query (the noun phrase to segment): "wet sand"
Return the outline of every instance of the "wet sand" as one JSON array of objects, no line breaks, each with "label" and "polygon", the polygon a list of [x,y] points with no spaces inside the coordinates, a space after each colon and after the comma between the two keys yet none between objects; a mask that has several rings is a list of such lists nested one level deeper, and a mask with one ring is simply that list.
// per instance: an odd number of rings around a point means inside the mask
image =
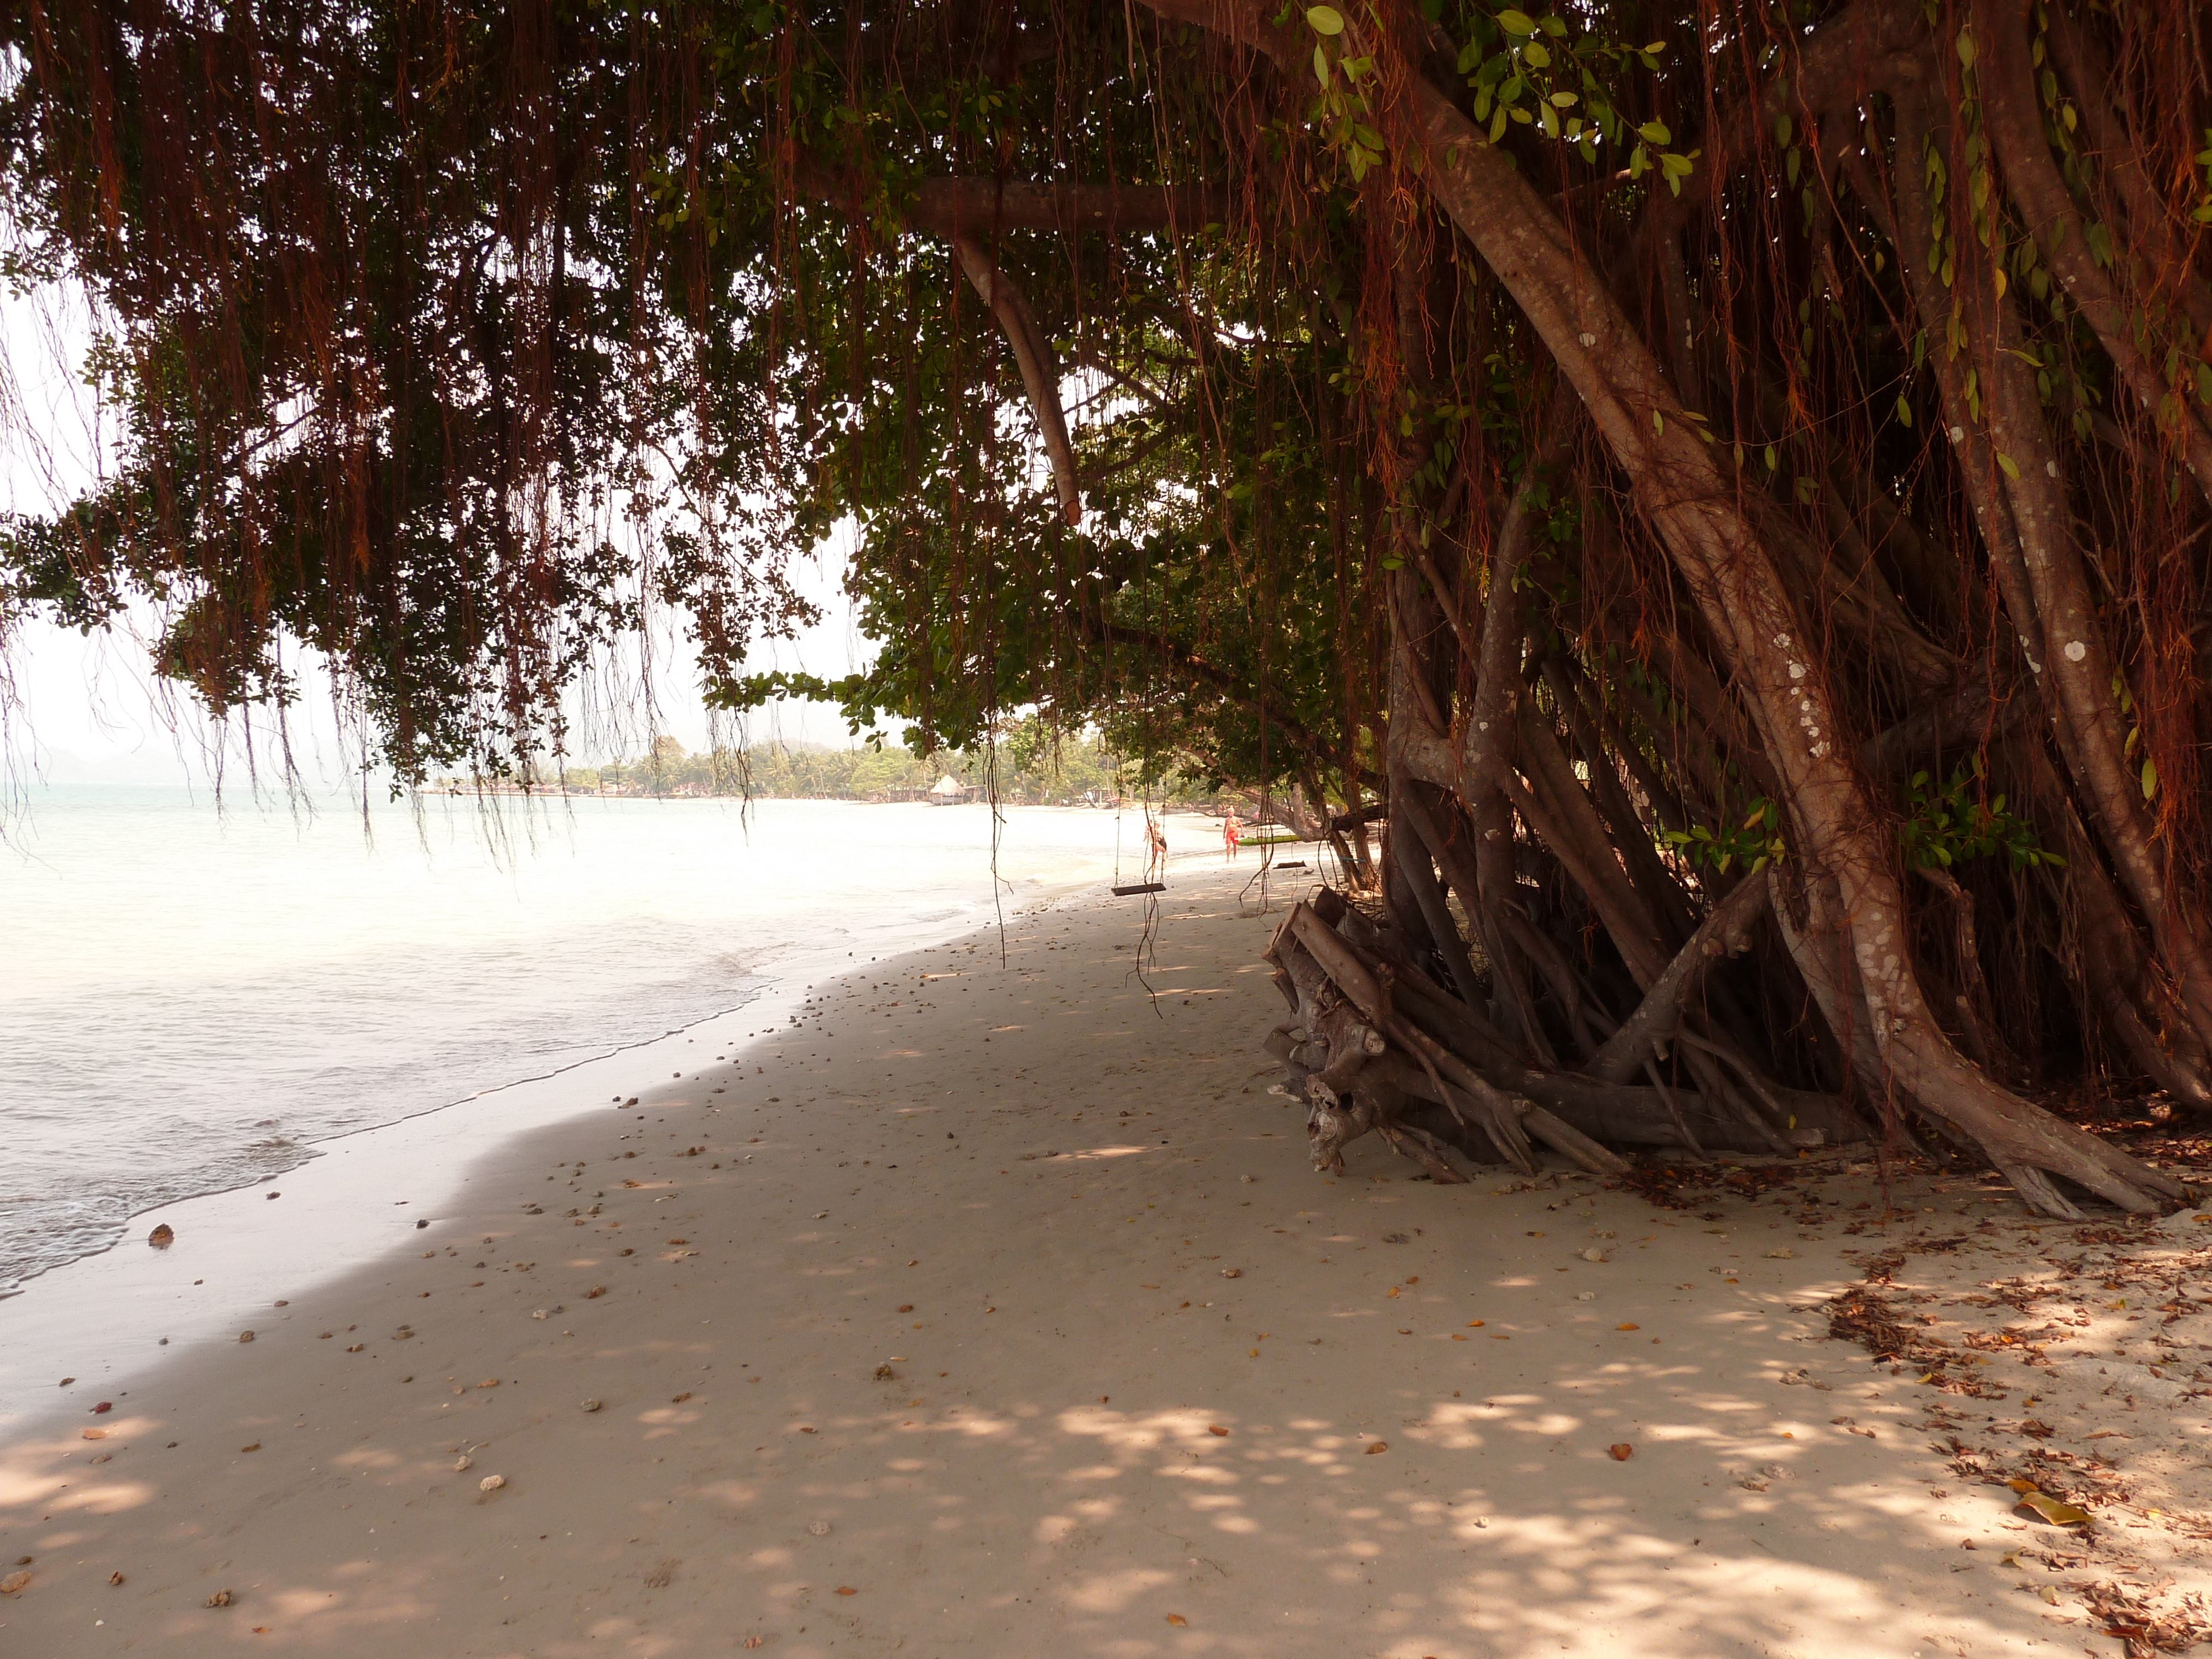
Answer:
[{"label": "wet sand", "polygon": [[1258,1041],[1281,1006],[1257,956],[1277,919],[1237,900],[1242,872],[1177,872],[1140,981],[1136,901],[1068,899],[988,934],[824,982],[793,1024],[740,1047],[671,1041],[629,1053],[592,1112],[507,1141],[367,1264],[293,1292],[146,1374],[77,1382],[0,1444],[0,1571],[29,1577],[0,1601],[0,1650],[14,1659],[132,1652],[483,1655],[1094,1656],[1883,1656],[2121,1651],[2075,1600],[2046,1601],[2029,1547],[2062,1534],[2013,1515],[2007,1490],[1964,1482],[1925,1425],[1934,1389],[1826,1335],[1826,1304],[1887,1237],[1841,1228],[1870,1179],[1827,1164],[1835,1225],[1741,1196],[1682,1212],[1569,1173],[1437,1188],[1369,1139],[1337,1181],[1317,1176]]}]

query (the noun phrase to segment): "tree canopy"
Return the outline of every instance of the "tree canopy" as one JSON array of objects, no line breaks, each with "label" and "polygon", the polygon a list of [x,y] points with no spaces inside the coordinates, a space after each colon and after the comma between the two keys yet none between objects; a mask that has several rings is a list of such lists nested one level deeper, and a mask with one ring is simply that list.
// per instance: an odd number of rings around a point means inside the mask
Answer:
[{"label": "tree canopy", "polygon": [[[219,710],[290,694],[289,652],[326,655],[400,780],[461,764],[494,774],[560,753],[563,686],[655,607],[686,617],[717,702],[832,696],[860,729],[896,714],[922,746],[972,747],[1018,714],[1358,816],[1387,807],[1378,917],[1327,903],[1276,941],[1291,1015],[1275,1037],[1324,1152],[1370,1127],[1449,1171],[1441,1148],[1525,1162],[1530,1133],[1588,1162],[1613,1145],[1775,1149],[1919,1121],[1996,1161],[2034,1207],[2069,1214],[2083,1191],[2136,1210],[2180,1195],[2177,1182],[2029,1103],[2029,1092],[2154,1088],[2180,1109],[2212,1110],[2212,946],[2204,889],[2205,532],[2212,525],[2212,68],[2202,9],[2180,0],[1707,0],[1515,9],[1481,0],[1177,0],[523,4],[258,0],[224,8],[96,1],[8,9],[4,151],[16,280],[82,283],[104,319],[94,366],[124,425],[117,465],[66,514],[9,525],[0,563],[0,621],[42,613],[89,628],[149,602],[165,617],[161,664]],[[871,669],[834,684],[744,672],[750,645],[805,618],[786,566],[845,520]]]}]

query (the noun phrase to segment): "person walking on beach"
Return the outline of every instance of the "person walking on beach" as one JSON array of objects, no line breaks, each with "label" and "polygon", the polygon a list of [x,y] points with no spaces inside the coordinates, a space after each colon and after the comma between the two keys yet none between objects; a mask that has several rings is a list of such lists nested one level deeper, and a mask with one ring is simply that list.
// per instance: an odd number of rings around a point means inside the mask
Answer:
[{"label": "person walking on beach", "polygon": [[1146,817],[1146,831],[1149,851],[1147,880],[1158,880],[1164,874],[1168,849],[1163,826],[1159,821],[1148,811]]},{"label": "person walking on beach", "polygon": [[1229,811],[1224,821],[1223,831],[1226,860],[1233,861],[1237,856],[1241,835],[1241,823],[1233,806]]}]

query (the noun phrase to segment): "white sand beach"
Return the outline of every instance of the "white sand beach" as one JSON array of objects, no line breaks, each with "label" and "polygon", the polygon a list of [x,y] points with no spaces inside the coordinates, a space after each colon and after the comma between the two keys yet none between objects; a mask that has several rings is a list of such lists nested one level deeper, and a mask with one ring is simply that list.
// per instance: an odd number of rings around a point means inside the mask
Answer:
[{"label": "white sand beach", "polygon": [[[1016,916],[998,933],[855,969],[772,1037],[750,1010],[541,1087],[599,1088],[591,1114],[506,1139],[396,1245],[168,1353],[157,1367],[61,1382],[0,1449],[0,1644],[10,1659],[143,1654],[818,1656],[1503,1659],[1506,1656],[1962,1656],[2123,1651],[2083,1584],[2174,1597],[2203,1585],[2204,1402],[2190,1377],[2193,1303],[2166,1321],[2084,1268],[2067,1340],[1989,1336],[1964,1393],[1828,1337],[1826,1306],[1880,1251],[1942,1231],[1965,1241],[1889,1264],[1887,1293],[1947,1319],[1993,1276],[2033,1272],[2075,1229],[2036,1228],[1974,1182],[1920,1181],[1881,1192],[1868,1164],[1830,1155],[1788,1171],[1803,1203],[1721,1188],[1683,1210],[1571,1173],[1433,1186],[1370,1137],[1336,1181],[1317,1176],[1259,1040],[1281,1006],[1258,957],[1279,917],[1239,898],[1243,870],[1176,874],[1140,979],[1139,902],[1086,896]],[[2017,1447],[2027,1412],[2033,1443],[2141,1469],[2083,1534],[2014,1512],[2013,1491],[1960,1474],[1960,1446]],[[2067,1256],[2155,1261],[2159,1297],[2202,1294],[2191,1214]],[[2116,1397],[2117,1349],[2152,1332],[2173,1350]],[[1992,1332],[2017,1310],[1982,1294]]]}]

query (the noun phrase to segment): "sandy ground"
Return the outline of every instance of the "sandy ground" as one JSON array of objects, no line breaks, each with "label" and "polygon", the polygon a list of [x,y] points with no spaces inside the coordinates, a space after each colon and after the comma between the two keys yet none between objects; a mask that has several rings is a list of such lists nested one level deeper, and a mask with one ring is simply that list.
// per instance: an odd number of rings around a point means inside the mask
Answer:
[{"label": "sandy ground", "polygon": [[[1966,1182],[1878,1190],[1869,1166],[1834,1160],[1640,1193],[1565,1174],[1438,1188],[1367,1140],[1326,1181],[1255,1045],[1280,1006],[1256,957],[1272,926],[1225,877],[1181,873],[1162,913],[1147,986],[1133,974],[1133,901],[1068,900],[984,938],[876,965],[822,990],[795,1024],[738,1048],[635,1050],[627,1105],[506,1143],[404,1249],[267,1310],[243,1333],[113,1389],[0,1447],[0,1565],[2,1652],[10,1659],[209,1654],[1073,1656],[1880,1656],[2122,1652],[2085,1596],[2180,1596],[2202,1583],[2203,1413],[2186,1310],[2130,1327],[2123,1298],[2201,1295],[2193,1216],[2072,1248]],[[2097,1499],[2087,1536],[2017,1513],[2002,1480],[2039,1449],[2043,1490]],[[1857,1285],[1861,1321],[1919,1330],[1881,1360],[1827,1334],[1832,1298]],[[2100,1391],[2152,1333],[2132,1390]],[[2040,1275],[2027,1310],[1987,1286]]]}]

